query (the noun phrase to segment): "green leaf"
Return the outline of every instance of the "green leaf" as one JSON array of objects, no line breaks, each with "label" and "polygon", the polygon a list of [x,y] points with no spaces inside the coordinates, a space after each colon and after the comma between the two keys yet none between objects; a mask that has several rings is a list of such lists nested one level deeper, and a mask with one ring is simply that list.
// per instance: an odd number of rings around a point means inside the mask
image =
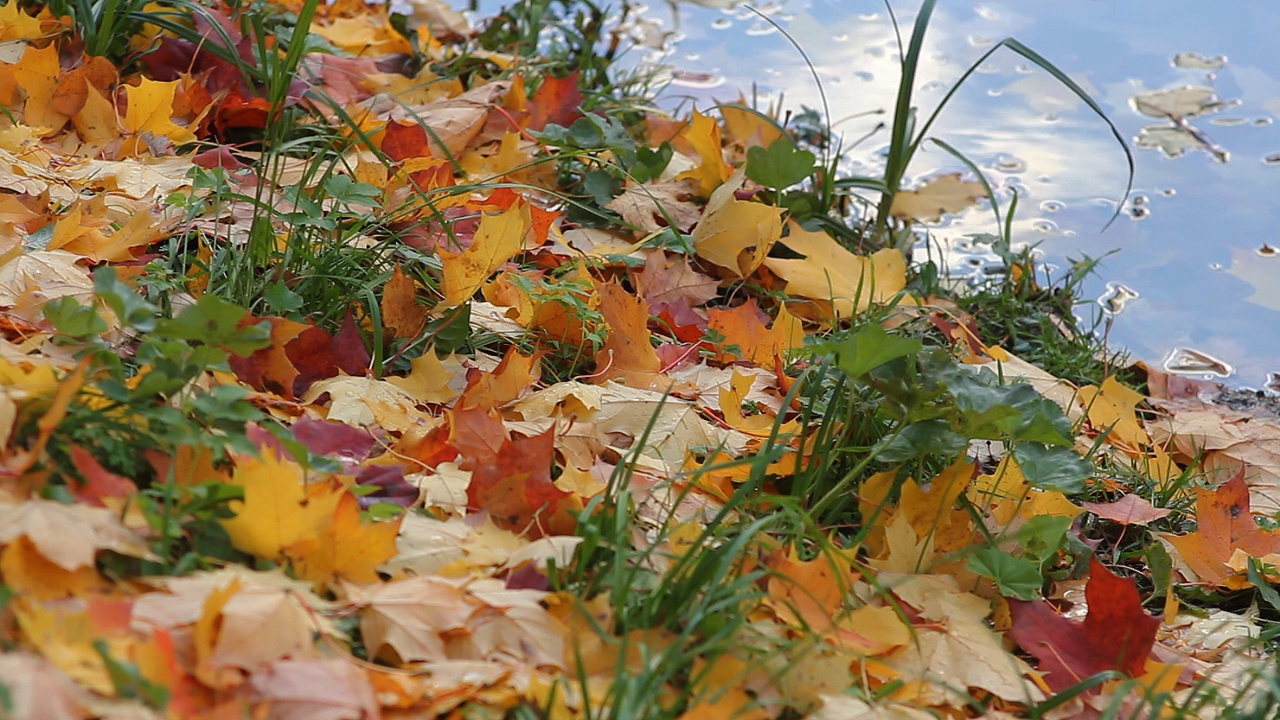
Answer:
[{"label": "green leaf", "polygon": [[1084,480],[1093,474],[1093,465],[1070,449],[1044,446],[1040,443],[1017,443],[1012,449],[1012,453],[1027,480],[1032,486],[1043,489],[1059,491],[1068,494],[1083,491]]},{"label": "green leaf", "polygon": [[1071,517],[1061,516],[1045,515],[1031,518],[1017,530],[1017,537],[1023,548],[1024,554],[1028,559],[1034,561],[1041,570],[1056,559],[1065,542],[1067,531],[1072,521]]},{"label": "green leaf", "polygon": [[112,310],[123,325],[145,333],[155,329],[159,308],[145,300],[132,287],[118,280],[114,267],[102,266],[93,273],[93,281],[96,295]]},{"label": "green leaf", "polygon": [[813,172],[816,158],[812,152],[801,149],[789,138],[778,138],[766,148],[756,146],[749,149],[747,155],[746,175],[751,180],[765,186],[780,189],[785,189],[802,181]]},{"label": "green leaf", "polygon": [[1000,385],[998,377],[987,369],[977,373],[954,363],[937,371],[938,379],[944,383],[955,400],[956,407],[964,414],[964,431],[976,438],[1004,438],[1014,441],[1025,441],[1068,447],[1073,445],[1070,422],[1059,406],[1040,395],[1030,385],[1023,383]]},{"label": "green leaf", "polygon": [[865,326],[837,342],[829,342],[815,346],[815,352],[834,355],[836,366],[852,378],[858,378],[876,368],[898,358],[907,356],[919,351],[922,346],[921,341],[891,334],[875,324]]},{"label": "green leaf", "polygon": [[93,306],[84,304],[72,297],[62,297],[44,304],[43,314],[59,333],[75,338],[95,338],[109,331],[109,326]]},{"label": "green leaf", "polygon": [[[1173,564],[1172,559],[1164,546],[1158,542],[1151,542],[1144,551],[1144,557],[1148,570],[1152,576],[1153,588],[1152,595],[1157,596],[1164,595],[1172,580]],[[1280,595],[1277,595],[1276,609],[1280,611]],[[1267,589],[1274,593],[1276,592],[1268,585]],[[1249,576],[1250,582],[1253,582],[1253,577]]]},{"label": "green leaf", "polygon": [[908,425],[900,432],[886,437],[873,448],[872,455],[879,461],[896,464],[935,454],[947,457],[955,457],[968,446],[968,438],[951,430],[947,422],[940,420],[925,420]]},{"label": "green leaf", "polygon": [[158,323],[157,332],[171,338],[198,341],[222,347],[237,355],[246,356],[270,343],[269,324],[264,321],[255,325],[244,327],[238,325],[247,312],[241,307],[210,294],[202,295],[194,304],[187,306],[176,318]]},{"label": "green leaf", "polygon": [[304,304],[303,297],[291,289],[282,281],[276,281],[265,288],[263,292],[263,298],[272,309],[283,316],[299,310]]},{"label": "green leaf", "polygon": [[1036,563],[1023,558],[1017,558],[1008,553],[995,548],[988,547],[976,551],[967,564],[967,568],[976,574],[993,580],[1002,595],[1023,600],[1033,600],[1037,598],[1043,585],[1043,578]]},{"label": "green leaf", "polygon": [[1280,595],[1261,574],[1261,563],[1255,558],[1249,558],[1247,570],[1247,579],[1258,591],[1261,598],[1275,609],[1280,611]]}]

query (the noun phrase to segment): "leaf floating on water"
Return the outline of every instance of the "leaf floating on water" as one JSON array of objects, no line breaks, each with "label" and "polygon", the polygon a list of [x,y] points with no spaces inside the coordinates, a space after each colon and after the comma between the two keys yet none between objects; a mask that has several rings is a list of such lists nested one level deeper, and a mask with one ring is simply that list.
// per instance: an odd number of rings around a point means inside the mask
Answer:
[{"label": "leaf floating on water", "polygon": [[1188,118],[1212,113],[1239,104],[1238,100],[1224,101],[1218,97],[1216,90],[1206,86],[1183,86],[1179,87],[1141,93],[1131,98],[1131,104],[1134,110],[1141,114],[1157,118],[1177,117]]},{"label": "leaf floating on water", "polygon": [[1217,161],[1225,163],[1230,159],[1230,153],[1216,145],[1192,126],[1185,123],[1181,126],[1167,125],[1152,125],[1144,126],[1135,140],[1136,144],[1140,147],[1159,149],[1169,158],[1180,158],[1188,150],[1203,149],[1213,154]]},{"label": "leaf floating on water", "polygon": [[938,222],[943,214],[954,213],[973,206],[985,196],[985,190],[982,183],[977,181],[961,181],[961,173],[951,173],[936,177],[927,181],[917,190],[901,190],[895,195],[891,210],[892,216],[919,221]]},{"label": "leaf floating on water", "polygon": [[1207,354],[1193,349],[1183,348],[1175,348],[1164,361],[1163,368],[1169,373],[1190,375],[1207,374],[1225,378],[1231,376],[1234,372],[1234,368],[1230,365]]},{"label": "leaf floating on water", "polygon": [[1222,55],[1218,55],[1211,58],[1195,52],[1178,52],[1173,59],[1173,65],[1178,68],[1200,70],[1218,70],[1225,66],[1228,57]]}]

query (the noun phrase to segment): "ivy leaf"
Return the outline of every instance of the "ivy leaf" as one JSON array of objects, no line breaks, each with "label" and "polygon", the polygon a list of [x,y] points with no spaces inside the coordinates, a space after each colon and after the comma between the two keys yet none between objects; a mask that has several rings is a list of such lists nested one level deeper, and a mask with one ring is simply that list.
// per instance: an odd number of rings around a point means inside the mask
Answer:
[{"label": "ivy leaf", "polygon": [[755,146],[748,149],[746,172],[747,177],[761,185],[779,189],[785,189],[802,181],[813,172],[816,156],[811,152],[801,149],[792,141],[786,138],[779,138],[770,144],[767,148]]},{"label": "ivy leaf", "polygon": [[858,378],[876,368],[898,358],[907,356],[919,351],[922,346],[921,341],[891,334],[877,325],[866,325],[838,342],[830,342],[815,346],[818,353],[835,355],[835,365],[852,378]]},{"label": "ivy leaf", "polygon": [[1002,595],[1023,600],[1032,600],[1037,598],[1044,581],[1037,563],[1024,558],[1018,558],[996,548],[984,548],[975,552],[967,564],[967,569],[981,576],[993,580]]},{"label": "ivy leaf", "polygon": [[1093,465],[1072,450],[1065,448],[1051,447],[1036,443],[1019,443],[1013,447],[1012,454],[1017,461],[1027,481],[1037,488],[1060,491],[1066,494],[1082,492],[1084,480],[1093,474]]}]

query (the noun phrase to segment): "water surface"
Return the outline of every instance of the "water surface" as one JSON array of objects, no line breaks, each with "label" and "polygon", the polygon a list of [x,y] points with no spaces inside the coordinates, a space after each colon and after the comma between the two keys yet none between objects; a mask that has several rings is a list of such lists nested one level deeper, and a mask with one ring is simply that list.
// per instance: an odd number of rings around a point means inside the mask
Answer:
[{"label": "water surface", "polygon": [[[951,101],[932,133],[958,148],[982,167],[1006,206],[1015,189],[1020,199],[1014,241],[1039,243],[1047,262],[1061,266],[1070,258],[1108,256],[1086,292],[1118,310],[1109,341],[1129,347],[1135,357],[1159,364],[1180,349],[1197,351],[1231,366],[1228,383],[1261,388],[1280,367],[1280,258],[1272,249],[1280,246],[1280,129],[1273,120],[1280,115],[1280,6],[1255,0],[1072,0],[940,1],[937,7],[916,81],[916,103],[929,113],[966,68],[1000,39],[1011,35],[1045,56],[1090,92],[1131,143],[1150,125],[1157,136],[1177,131],[1174,119],[1144,116],[1134,106],[1135,95],[1186,86],[1209,88],[1213,107],[1182,120],[1196,134],[1179,136],[1190,146],[1175,158],[1158,149],[1133,147],[1137,166],[1133,190],[1125,197],[1125,158],[1105,124],[1047,74],[1012,52],[999,50]],[[813,61],[812,73],[797,49],[771,24],[752,11],[683,5],[678,44],[653,58],[677,69],[677,81],[667,90],[666,103],[695,102],[701,107],[755,95],[763,106],[783,95],[787,108],[825,108],[849,142],[866,135],[893,105],[899,73],[899,50],[885,5],[877,0],[764,0],[755,7],[794,37]],[[986,203],[930,228],[944,242],[996,227]],[[917,156],[906,181],[965,167],[936,147]],[[861,142],[851,155],[856,168],[875,173],[877,153],[888,143],[886,131]],[[903,33],[909,33],[918,2],[894,4]],[[670,9],[657,2],[648,12],[671,27]],[[962,248],[948,257],[957,268],[969,261]],[[1121,217],[1103,230],[1120,203]]]}]

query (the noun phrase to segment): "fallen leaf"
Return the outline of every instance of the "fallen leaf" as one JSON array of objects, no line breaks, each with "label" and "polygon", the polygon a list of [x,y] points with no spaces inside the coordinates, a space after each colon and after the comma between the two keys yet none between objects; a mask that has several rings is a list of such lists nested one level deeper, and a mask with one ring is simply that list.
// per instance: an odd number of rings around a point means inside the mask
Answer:
[{"label": "fallen leaf", "polygon": [[825,232],[805,230],[793,221],[789,226],[789,234],[778,242],[803,257],[801,259],[769,257],[764,260],[765,267],[786,282],[786,291],[790,296],[831,303],[833,314],[839,318],[849,318],[869,308],[872,303],[885,303],[904,289],[906,280],[906,263],[902,252],[889,248],[880,250],[869,256],[858,256],[841,246]]},{"label": "fallen leaf", "polygon": [[1123,495],[1118,501],[1108,503],[1082,502],[1082,507],[1100,517],[1112,520],[1123,525],[1137,525],[1144,526],[1154,521],[1168,516],[1173,511],[1166,508],[1156,508],[1148,500],[1131,493]]},{"label": "fallen leaf", "polygon": [[1196,488],[1196,531],[1188,535],[1176,536],[1168,535],[1162,536],[1171,543],[1186,566],[1194,576],[1192,581],[1238,589],[1248,587],[1248,582],[1228,566],[1235,550],[1240,550],[1252,557],[1262,557],[1270,553],[1280,552],[1280,531],[1261,529],[1252,514],[1248,487],[1241,472],[1217,489]]},{"label": "fallen leaf", "polygon": [[712,193],[704,214],[693,231],[694,248],[697,255],[727,270],[736,277],[746,277],[763,263],[773,245],[782,235],[782,210],[765,204],[735,199],[735,194],[745,181],[744,171],[739,169]]},{"label": "fallen leaf", "polygon": [[1049,687],[1057,693],[1088,677],[1107,670],[1117,670],[1131,677],[1141,676],[1153,646],[1159,619],[1148,615],[1142,607],[1136,586],[1132,580],[1114,575],[1094,557],[1090,564],[1090,576],[1085,592],[1088,609],[1083,622],[1079,623],[1062,617],[1048,602],[1009,600],[1013,621],[1010,637],[1039,660],[1039,669]]},{"label": "fallen leaf", "polygon": [[939,222],[942,215],[958,212],[974,205],[986,195],[982,182],[972,181],[961,181],[961,173],[951,173],[938,176],[927,181],[917,190],[899,190],[894,196],[890,212],[891,216],[917,221]]}]

